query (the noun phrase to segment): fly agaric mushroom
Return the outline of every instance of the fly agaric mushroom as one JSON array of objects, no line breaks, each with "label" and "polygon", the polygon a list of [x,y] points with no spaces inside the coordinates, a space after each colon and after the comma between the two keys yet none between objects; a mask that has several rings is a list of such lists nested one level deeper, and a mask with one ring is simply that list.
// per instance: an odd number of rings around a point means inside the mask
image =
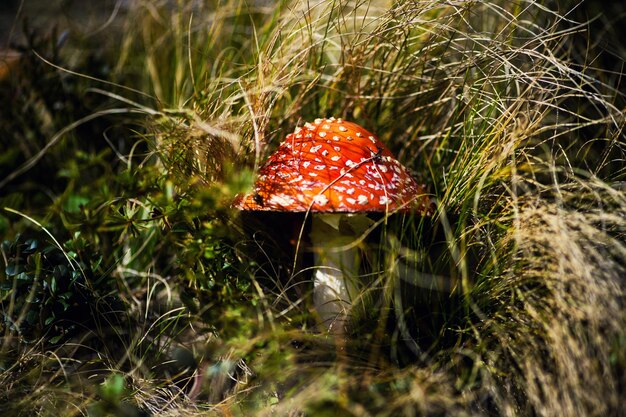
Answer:
[{"label": "fly agaric mushroom", "polygon": [[289,134],[260,170],[252,192],[238,199],[233,206],[246,211],[312,212],[310,239],[314,254],[314,305],[322,321],[331,333],[343,334],[357,289],[355,282],[359,268],[358,249],[350,243],[371,225],[367,217],[359,213],[377,212],[392,213],[397,211],[431,214],[432,206],[423,189],[411,176],[408,171],[393,155],[390,150],[371,133],[357,124],[332,118],[316,119],[314,123],[308,123]]}]

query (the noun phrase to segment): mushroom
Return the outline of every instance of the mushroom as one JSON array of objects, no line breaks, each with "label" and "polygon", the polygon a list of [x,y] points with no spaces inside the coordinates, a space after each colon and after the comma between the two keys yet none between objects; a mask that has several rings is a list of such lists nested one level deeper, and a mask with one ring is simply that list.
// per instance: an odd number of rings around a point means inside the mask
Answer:
[{"label": "mushroom", "polygon": [[344,334],[349,317],[352,302],[358,294],[357,278],[359,269],[359,251],[352,242],[372,224],[366,213],[376,212],[389,214],[397,211],[430,214],[431,204],[423,189],[383,143],[374,135],[357,124],[332,117],[308,123],[288,135],[275,152],[260,169],[252,191],[236,201],[234,206],[242,210],[253,211],[300,212],[311,213],[312,221],[309,237],[314,256],[313,297],[316,310],[326,329],[332,334]]}]

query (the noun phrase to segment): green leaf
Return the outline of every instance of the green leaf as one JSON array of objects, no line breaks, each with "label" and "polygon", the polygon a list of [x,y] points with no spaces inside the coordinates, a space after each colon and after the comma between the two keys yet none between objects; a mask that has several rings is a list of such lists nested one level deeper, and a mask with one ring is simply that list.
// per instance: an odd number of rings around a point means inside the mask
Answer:
[{"label": "green leaf", "polygon": [[23,265],[16,264],[12,264],[6,266],[5,271],[6,275],[10,277],[15,276],[25,271],[25,269]]},{"label": "green leaf", "polygon": [[25,272],[21,272],[14,278],[17,279],[19,281],[29,281],[27,282],[33,281],[33,275],[29,273]]},{"label": "green leaf", "polygon": [[31,310],[29,311],[28,311],[25,317],[25,321],[30,325],[34,325],[37,323],[38,319],[38,315],[36,311],[32,310]]},{"label": "green leaf", "polygon": [[96,271],[98,269],[102,262],[103,258],[102,256],[98,256],[97,258],[91,261],[91,269],[92,271]]},{"label": "green leaf", "polygon": [[64,265],[58,265],[54,267],[53,273],[54,277],[58,278],[59,279],[66,277],[68,274],[68,268]]},{"label": "green leaf", "polygon": [[124,379],[122,375],[116,374],[108,378],[103,384],[101,388],[101,394],[103,398],[109,401],[118,403],[124,395]]},{"label": "green leaf", "polygon": [[30,239],[25,242],[25,246],[26,246],[23,250],[24,253],[31,253],[35,251],[38,247],[39,246],[39,242],[37,240],[33,239]]},{"label": "green leaf", "polygon": [[81,278],[81,273],[82,272],[74,270],[76,271],[72,271],[71,276],[71,284],[73,285],[77,280]]},{"label": "green leaf", "polygon": [[70,195],[63,205],[64,210],[70,213],[79,213],[81,210],[81,208],[89,203],[89,199],[86,197],[78,195]]}]

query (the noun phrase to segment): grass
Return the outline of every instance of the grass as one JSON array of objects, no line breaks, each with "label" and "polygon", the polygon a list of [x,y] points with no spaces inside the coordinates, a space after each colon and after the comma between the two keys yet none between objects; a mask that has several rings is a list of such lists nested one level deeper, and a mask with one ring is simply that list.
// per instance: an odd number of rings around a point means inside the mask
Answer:
[{"label": "grass", "polygon": [[[116,11],[111,32],[89,28],[60,45],[57,33],[26,27],[17,41],[22,56],[0,89],[3,99],[0,151],[0,231],[3,235],[1,284],[0,407],[4,415],[349,416],[623,416],[626,362],[624,149],[623,46],[620,42],[620,7],[598,16],[596,2],[423,2],[348,1],[267,3],[226,0],[211,2],[140,2]],[[375,131],[432,195],[438,210],[433,218],[389,218],[357,243],[363,254],[363,297],[344,350],[315,328],[306,245],[295,255],[289,231],[242,215],[229,207],[234,196],[249,187],[261,162],[296,125],[323,116],[344,117]]]}]

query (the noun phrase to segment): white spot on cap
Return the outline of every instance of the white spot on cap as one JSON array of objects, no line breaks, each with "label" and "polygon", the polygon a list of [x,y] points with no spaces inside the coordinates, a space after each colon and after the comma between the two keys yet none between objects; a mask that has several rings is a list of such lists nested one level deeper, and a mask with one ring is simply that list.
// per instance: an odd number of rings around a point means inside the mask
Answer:
[{"label": "white spot on cap", "polygon": [[302,162],[304,163],[302,164],[304,168],[308,168],[308,166],[312,163],[309,161],[304,161],[306,162]]},{"label": "white spot on cap", "polygon": [[387,166],[383,165],[379,165],[381,166],[378,166],[378,168],[381,172],[385,173],[389,171],[388,170]]},{"label": "white spot on cap", "polygon": [[362,138],[362,133],[360,132],[356,132],[356,136],[360,138],[361,136]]},{"label": "white spot on cap", "polygon": [[367,205],[369,202],[368,197],[364,195],[360,195],[356,198],[358,199],[358,203],[362,205]]},{"label": "white spot on cap", "polygon": [[321,194],[320,194],[313,197],[313,201],[319,205],[323,206],[327,204],[329,200],[328,199],[325,195]]},{"label": "white spot on cap", "polygon": [[312,124],[307,122],[304,126],[306,129],[310,130],[314,130],[315,128]]},{"label": "white spot on cap", "polygon": [[347,196],[346,201],[351,204],[355,204],[356,202],[357,201],[353,198],[348,197]]},{"label": "white spot on cap", "polygon": [[341,158],[340,157],[339,155],[334,155],[336,156],[332,156],[330,159],[333,161],[337,161]]},{"label": "white spot on cap", "polygon": [[294,199],[284,194],[276,194],[271,196],[269,200],[269,204],[275,204],[281,206],[288,206],[293,204],[294,203]]},{"label": "white spot on cap", "polygon": [[322,120],[321,118],[317,118],[314,120],[315,124],[319,124],[323,121]]},{"label": "white spot on cap", "polygon": [[376,143],[376,138],[373,136],[369,136],[368,138],[372,143]]},{"label": "white spot on cap", "polygon": [[351,189],[347,189],[346,192],[346,193],[350,195],[354,194],[355,190],[354,188],[349,188]]},{"label": "white spot on cap", "polygon": [[340,139],[340,137],[335,135],[331,138],[335,141],[339,141]]},{"label": "white spot on cap", "polygon": [[324,156],[327,156],[329,152],[327,152],[329,151],[325,149],[320,153]]},{"label": "white spot on cap", "polygon": [[326,168],[326,166],[324,165],[318,165],[314,166],[314,169],[317,170],[322,170]]},{"label": "white spot on cap", "polygon": [[318,146],[313,146],[310,148],[310,152],[312,153],[316,153],[321,147],[322,149],[322,145],[316,145]]},{"label": "white spot on cap", "polygon": [[324,137],[326,136],[326,132],[322,131],[323,132],[319,132],[318,134],[320,137]]},{"label": "white spot on cap", "polygon": [[342,151],[341,150],[341,148],[337,146],[334,146],[333,149],[338,152]]},{"label": "white spot on cap", "polygon": [[349,130],[347,128],[343,126],[339,126],[339,128],[338,128],[341,132],[345,132]]},{"label": "white spot on cap", "polygon": [[330,129],[330,125],[326,124],[325,123],[322,127],[327,130]]},{"label": "white spot on cap", "polygon": [[391,200],[386,196],[381,196],[379,200],[379,204],[382,205],[390,204],[391,202]]},{"label": "white spot on cap", "polygon": [[345,163],[345,165],[349,167],[353,167],[356,166],[356,163],[351,160],[347,160]]}]

